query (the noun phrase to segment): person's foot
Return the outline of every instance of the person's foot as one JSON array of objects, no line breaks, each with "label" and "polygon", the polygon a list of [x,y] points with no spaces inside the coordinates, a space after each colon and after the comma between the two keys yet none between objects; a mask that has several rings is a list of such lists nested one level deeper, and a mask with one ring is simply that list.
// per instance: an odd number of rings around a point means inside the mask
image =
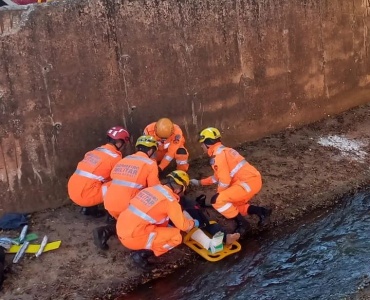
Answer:
[{"label": "person's foot", "polygon": [[234,233],[232,234],[227,234],[226,237],[226,245],[230,245],[238,240],[239,240],[240,237],[240,233]]},{"label": "person's foot", "polygon": [[82,207],[80,211],[81,214],[87,216],[91,216],[97,218],[98,218],[102,217],[106,215],[106,211],[99,209],[98,206],[93,206],[91,207]]},{"label": "person's foot", "polygon": [[237,227],[236,228],[234,233],[239,233],[241,238],[243,238],[245,237],[247,232],[250,231],[251,227],[250,223],[240,214],[238,214],[234,219],[236,222]]},{"label": "person's foot", "polygon": [[263,208],[263,212],[260,216],[259,214],[259,219],[258,226],[262,227],[263,226],[267,224],[270,216],[271,216],[272,210],[273,209],[267,208]]},{"label": "person's foot", "polygon": [[106,229],[104,228],[106,227],[98,227],[100,228],[96,228],[93,230],[93,234],[94,242],[95,246],[102,250],[108,250],[109,248],[107,242],[110,236]]},{"label": "person's foot", "polygon": [[134,251],[131,253],[131,257],[135,265],[145,271],[149,271],[153,269],[153,267],[148,261],[148,254],[140,250],[138,251]]}]

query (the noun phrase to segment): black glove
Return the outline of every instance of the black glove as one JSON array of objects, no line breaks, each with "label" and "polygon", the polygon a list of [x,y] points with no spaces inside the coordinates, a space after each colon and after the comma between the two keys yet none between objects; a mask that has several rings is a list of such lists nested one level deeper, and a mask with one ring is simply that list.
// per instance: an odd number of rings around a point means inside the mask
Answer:
[{"label": "black glove", "polygon": [[219,196],[219,193],[215,193],[217,194],[213,195],[210,202],[212,203],[210,204],[215,204],[218,196]]},{"label": "black glove", "polygon": [[201,196],[196,197],[195,201],[197,202],[199,206],[205,208],[206,206],[206,195],[204,194],[199,195]]}]

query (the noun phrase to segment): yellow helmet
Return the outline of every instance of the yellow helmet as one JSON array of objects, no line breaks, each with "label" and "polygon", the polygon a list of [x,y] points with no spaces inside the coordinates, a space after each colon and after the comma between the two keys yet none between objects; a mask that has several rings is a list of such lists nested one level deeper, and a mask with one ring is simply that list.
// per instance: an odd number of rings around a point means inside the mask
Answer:
[{"label": "yellow helmet", "polygon": [[175,170],[168,174],[166,177],[171,177],[176,183],[177,184],[183,186],[183,192],[189,186],[190,180],[189,175],[184,171],[179,170]]},{"label": "yellow helmet", "polygon": [[217,128],[211,127],[207,127],[209,128],[204,129],[199,133],[199,137],[198,141],[201,143],[202,143],[207,139],[215,140],[216,139],[221,138],[221,134],[219,130]]},{"label": "yellow helmet", "polygon": [[158,148],[158,147],[156,139],[154,137],[147,135],[142,135],[144,136],[140,136],[137,140],[135,146],[136,147],[140,145],[143,146],[150,148],[155,147],[157,150]]},{"label": "yellow helmet", "polygon": [[158,120],[155,125],[155,132],[158,137],[167,139],[167,138],[171,136],[174,130],[174,126],[172,121],[170,119],[166,118],[162,118]]}]

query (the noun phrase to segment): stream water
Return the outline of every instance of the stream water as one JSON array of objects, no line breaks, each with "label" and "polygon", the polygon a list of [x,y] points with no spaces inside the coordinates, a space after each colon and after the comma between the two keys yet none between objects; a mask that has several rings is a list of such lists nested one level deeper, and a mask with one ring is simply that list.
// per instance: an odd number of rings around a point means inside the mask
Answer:
[{"label": "stream water", "polygon": [[260,300],[309,299],[343,299],[354,294],[359,286],[369,283],[370,269],[370,191],[364,191],[350,198],[344,199],[342,204],[338,207],[305,220],[291,228],[284,228],[283,232],[273,235],[267,234],[256,240],[250,240],[244,241],[242,251],[217,263],[211,263],[200,258],[199,263],[186,269],[181,269],[168,277],[154,281],[140,287],[137,291],[119,298],[120,300],[141,299],[193,299],[256,299]]}]

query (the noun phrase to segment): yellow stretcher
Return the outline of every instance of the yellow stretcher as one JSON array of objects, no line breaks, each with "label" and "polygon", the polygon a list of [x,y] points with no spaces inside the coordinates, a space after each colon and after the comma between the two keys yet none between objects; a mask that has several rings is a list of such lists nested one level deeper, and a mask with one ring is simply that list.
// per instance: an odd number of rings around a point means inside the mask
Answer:
[{"label": "yellow stretcher", "polygon": [[[211,262],[215,262],[220,260],[230,255],[240,251],[241,249],[241,245],[237,241],[227,246],[225,244],[223,250],[219,252],[213,253],[206,249],[197,242],[196,241],[191,239],[192,234],[199,229],[194,227],[192,230],[187,233],[183,240],[184,243],[189,247],[200,255],[207,260]],[[213,221],[211,221],[211,223],[216,223]]]},{"label": "yellow stretcher", "polygon": [[[45,248],[44,248],[43,252],[45,252],[58,249],[60,247],[61,243],[60,239],[59,241],[49,242],[51,243],[46,244]],[[27,248],[25,252],[26,253],[37,253],[40,248],[40,245],[38,244],[30,244]],[[12,245],[10,249],[6,252],[9,253],[17,253],[21,246],[22,245]]]}]

